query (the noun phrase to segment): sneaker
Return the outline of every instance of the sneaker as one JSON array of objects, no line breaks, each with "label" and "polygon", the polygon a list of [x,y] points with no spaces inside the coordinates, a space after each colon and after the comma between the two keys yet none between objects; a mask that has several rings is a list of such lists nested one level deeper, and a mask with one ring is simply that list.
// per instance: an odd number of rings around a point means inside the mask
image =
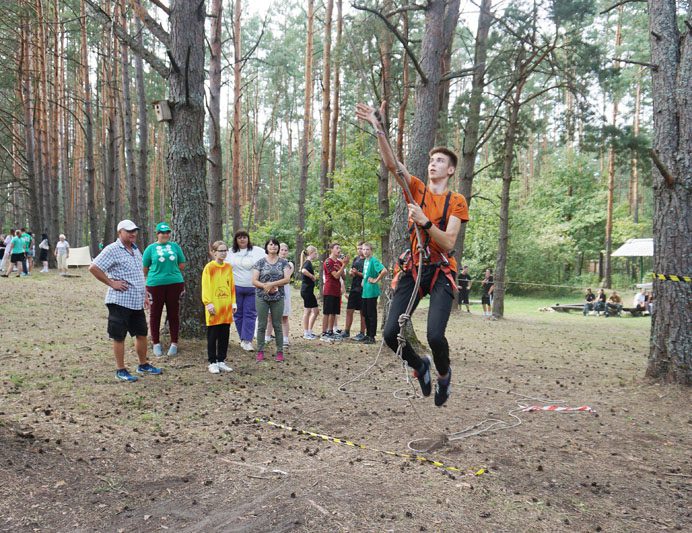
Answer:
[{"label": "sneaker", "polygon": [[158,357],[162,357],[163,355],[162,347],[161,344],[154,344],[153,347],[153,352],[154,356]]},{"label": "sneaker", "polygon": [[145,374],[158,375],[162,373],[162,369],[155,367],[148,363],[138,365],[136,372],[140,374]]},{"label": "sneaker", "polygon": [[219,368],[218,363],[210,363],[208,366],[208,371],[213,374],[218,374],[220,373],[220,369]]},{"label": "sneaker", "polygon": [[174,356],[178,354],[178,348],[176,344],[171,344],[169,347],[167,354],[169,356]]},{"label": "sneaker", "polygon": [[278,351],[276,354],[276,362],[283,362],[284,360],[284,356],[282,351]]},{"label": "sneaker", "polygon": [[270,335],[265,337],[265,342],[270,342],[275,340],[275,336],[274,335]]},{"label": "sneaker", "polygon": [[443,382],[438,376],[438,378],[435,390],[435,396],[434,401],[436,406],[442,406],[446,402],[449,397],[451,393],[451,375],[452,371],[450,366],[448,376]]},{"label": "sneaker", "polygon": [[326,342],[332,342],[333,340],[332,335],[328,333],[324,332],[320,337],[320,340]]},{"label": "sneaker", "polygon": [[431,360],[430,356],[426,356],[422,358],[423,364],[423,371],[421,372],[414,370],[413,374],[418,380],[421,387],[422,394],[426,397],[430,395],[432,390],[430,367],[431,367]]},{"label": "sneaker", "polygon": [[359,342],[363,341],[366,337],[366,336],[363,332],[359,333],[355,336],[354,336],[352,340]]},{"label": "sneaker", "polygon": [[216,362],[217,369],[220,371],[229,372],[233,371],[232,367],[228,366],[225,362],[226,361]]},{"label": "sneaker", "polygon": [[332,333],[329,334],[329,335],[332,341],[342,341],[343,339],[341,330],[339,330]]},{"label": "sneaker", "polygon": [[317,336],[312,333],[304,333],[303,338],[303,339],[310,340],[314,340],[318,338]]},{"label": "sneaker", "polygon": [[257,352],[256,358],[256,362],[263,362],[264,360],[264,352],[261,350]]},{"label": "sneaker", "polygon": [[132,382],[138,381],[138,377],[131,375],[127,369],[117,369],[115,375],[116,379],[123,381]]},{"label": "sneaker", "polygon": [[365,336],[361,342],[363,344],[375,344],[376,341],[375,340],[373,337]]},{"label": "sneaker", "polygon": [[283,340],[283,346],[285,347],[289,346],[290,342],[288,337],[284,337]]},{"label": "sneaker", "polygon": [[339,336],[343,339],[345,339],[350,337],[350,332],[348,331],[344,331],[339,334]]},{"label": "sneaker", "polygon": [[241,341],[241,348],[246,351],[254,351],[254,348],[251,341]]}]

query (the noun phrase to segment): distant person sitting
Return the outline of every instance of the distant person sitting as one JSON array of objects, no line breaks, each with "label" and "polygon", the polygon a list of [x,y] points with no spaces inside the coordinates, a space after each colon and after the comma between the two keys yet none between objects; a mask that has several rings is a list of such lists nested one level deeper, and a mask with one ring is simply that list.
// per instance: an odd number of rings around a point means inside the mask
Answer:
[{"label": "distant person sitting", "polygon": [[597,316],[600,316],[600,313],[606,311],[606,304],[607,298],[604,291],[601,287],[598,292],[594,306],[594,310],[597,312]]},{"label": "distant person sitting", "polygon": [[615,316],[620,316],[622,308],[622,300],[616,291],[614,291],[608,299],[605,311],[605,316],[608,317],[614,312]]},{"label": "distant person sitting", "polygon": [[652,291],[647,291],[646,294],[646,305],[648,313],[651,314],[653,313],[654,305],[654,296]]},{"label": "distant person sitting", "polygon": [[637,311],[641,313],[647,310],[646,299],[646,294],[644,289],[642,288],[639,293],[635,294],[633,301],[632,307]]},{"label": "distant person sitting", "polygon": [[586,316],[589,312],[594,310],[594,302],[596,299],[596,295],[593,293],[591,288],[588,288],[585,297],[585,303],[583,309],[583,315]]}]

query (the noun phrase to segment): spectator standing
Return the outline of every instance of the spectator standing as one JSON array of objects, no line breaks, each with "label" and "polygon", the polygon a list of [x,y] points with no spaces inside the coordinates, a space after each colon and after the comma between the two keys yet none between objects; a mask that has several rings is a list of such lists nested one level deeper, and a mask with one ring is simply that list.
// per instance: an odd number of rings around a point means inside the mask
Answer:
[{"label": "spectator standing", "polygon": [[5,234],[0,234],[0,271],[5,269],[3,268],[4,264],[4,258],[5,254],[6,246],[5,240],[6,238]]},{"label": "spectator standing", "polygon": [[42,239],[39,245],[39,261],[41,261],[43,267],[40,273],[49,273],[48,263],[48,259],[50,250],[50,243],[48,237],[46,233],[42,234]]},{"label": "spectator standing", "polygon": [[23,271],[25,275],[30,275],[34,256],[33,251],[33,237],[31,233],[25,228],[21,228],[22,233],[21,237],[24,243],[24,250]]},{"label": "spectator standing", "polygon": [[22,277],[27,275],[23,272],[23,266],[25,258],[24,247],[24,243],[21,230],[16,230],[14,236],[7,247],[6,252],[10,257],[10,261],[7,266],[7,270],[3,275],[3,277],[8,277],[12,270],[12,269],[16,264],[17,272],[17,277]]},{"label": "spectator standing", "polygon": [[481,298],[484,316],[491,316],[491,310],[494,287],[494,282],[491,269],[486,269],[485,273],[485,277],[481,283],[482,293],[482,298]]},{"label": "spectator standing", "polygon": [[153,352],[156,357],[162,357],[163,351],[160,341],[160,324],[164,304],[166,309],[169,326],[171,341],[167,354],[170,357],[178,354],[179,329],[179,318],[180,298],[185,288],[183,274],[186,262],[185,256],[179,245],[171,240],[171,228],[166,222],[160,222],[156,227],[157,241],[149,245],[143,253],[143,267],[147,290],[151,302],[150,315],[150,330],[153,346]]},{"label": "spectator standing", "polygon": [[117,226],[118,237],[115,242],[105,247],[92,263],[88,270],[99,280],[109,287],[104,301],[109,311],[107,332],[113,341],[113,351],[116,363],[116,379],[130,382],[137,381],[137,377],[130,374],[124,363],[125,339],[128,333],[135,338],[135,345],[139,362],[137,373],[154,375],[161,374],[161,369],[153,366],[147,361],[147,324],[144,310],[149,304],[146,294],[146,290],[141,253],[136,244],[138,229],[136,224],[130,220],[121,220]]},{"label": "spectator standing", "polygon": [[362,340],[365,336],[366,325],[362,310],[362,289],[364,276],[363,271],[364,260],[365,261],[362,248],[363,242],[358,243],[357,254],[352,263],[350,271],[351,279],[351,285],[347,303],[346,318],[344,330],[341,334],[342,339],[350,337],[350,329],[352,325],[355,311],[358,310],[360,317],[360,330],[359,334],[355,336],[353,340],[358,341]]},{"label": "spectator standing", "polygon": [[[289,319],[291,311],[291,285],[290,282],[283,286],[284,296],[284,305],[282,317],[283,342],[283,346],[286,347],[289,345]],[[287,261],[289,266],[290,275],[292,278],[295,268],[294,263],[288,259],[289,251],[288,245],[285,243],[280,243],[279,257]],[[265,339],[271,340],[274,336],[274,331],[272,321],[268,321]]]},{"label": "spectator standing", "polygon": [[366,344],[374,344],[377,327],[377,301],[381,291],[379,284],[388,271],[377,258],[372,255],[372,245],[366,242],[362,244],[362,251],[364,255],[362,296],[362,312],[366,325],[366,336],[360,341]]},{"label": "spectator standing", "polygon": [[591,288],[588,288],[585,297],[585,301],[583,309],[583,315],[585,316],[594,309],[594,302],[597,296],[593,293]]},{"label": "spectator standing", "polygon": [[213,374],[233,371],[226,363],[230,333],[230,325],[233,321],[233,316],[236,309],[236,297],[233,270],[230,264],[224,261],[229,249],[224,241],[217,241],[212,244],[211,248],[214,259],[205,266],[202,275],[202,301],[205,306],[205,312],[207,331],[208,371]]},{"label": "spectator standing", "polygon": [[318,338],[313,332],[314,324],[319,314],[319,309],[317,301],[314,293],[316,278],[313,262],[317,257],[317,247],[310,245],[301,253],[301,267],[302,281],[300,294],[304,304],[304,309],[302,323],[304,332],[303,338],[309,340],[314,340]]},{"label": "spectator standing", "polygon": [[240,230],[235,233],[231,250],[226,258],[226,262],[230,263],[233,269],[236,294],[237,309],[234,316],[234,320],[240,339],[240,347],[248,352],[254,350],[252,342],[254,336],[257,317],[255,290],[252,281],[252,275],[253,265],[260,259],[265,257],[266,253],[261,247],[253,246],[248,231]]},{"label": "spectator standing", "polygon": [[58,242],[56,244],[54,254],[56,256],[57,260],[58,269],[61,276],[66,276],[68,271],[67,261],[69,257],[70,250],[70,246],[64,234],[60,234]]},{"label": "spectator standing", "polygon": [[470,291],[472,283],[472,279],[469,274],[469,269],[468,265],[464,265],[461,272],[458,277],[459,299],[459,305],[465,305],[466,307],[467,313],[470,313],[469,298]]},{"label": "spectator standing", "polygon": [[341,340],[341,336],[334,332],[336,316],[340,314],[340,310],[342,289],[341,280],[344,273],[345,266],[348,262],[348,256],[344,257],[342,262],[339,258],[341,247],[337,242],[330,245],[330,255],[325,261],[323,267],[324,278],[323,295],[323,324],[321,340],[328,342],[337,340]]},{"label": "spectator standing", "polygon": [[269,312],[271,312],[275,335],[276,349],[276,362],[284,362],[283,347],[283,335],[281,318],[284,306],[284,292],[281,288],[289,283],[291,271],[287,260],[279,257],[279,240],[270,237],[265,244],[266,257],[259,260],[253,266],[252,281],[256,289],[256,303],[258,324],[257,333],[257,362],[262,362],[264,358],[265,334]]}]

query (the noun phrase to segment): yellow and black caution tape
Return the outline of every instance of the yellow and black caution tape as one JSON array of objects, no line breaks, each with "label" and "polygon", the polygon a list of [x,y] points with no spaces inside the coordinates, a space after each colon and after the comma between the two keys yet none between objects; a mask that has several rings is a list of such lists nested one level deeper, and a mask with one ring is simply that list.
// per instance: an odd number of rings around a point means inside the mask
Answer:
[{"label": "yellow and black caution tape", "polygon": [[[423,463],[429,464],[447,471],[454,472],[464,472],[461,468],[445,465],[444,463],[427,458],[420,455],[401,453],[377,449],[360,444],[344,439],[304,430],[293,427],[261,418],[255,418],[254,421],[259,424],[265,424],[315,438],[334,443],[361,449],[368,450],[396,457],[414,460]],[[469,475],[480,476],[487,472],[485,468],[481,468]]]},{"label": "yellow and black caution tape", "polygon": [[656,273],[652,273],[652,277],[659,280],[663,281],[667,281],[682,282],[692,283],[692,277],[688,276],[683,276],[667,274]]}]

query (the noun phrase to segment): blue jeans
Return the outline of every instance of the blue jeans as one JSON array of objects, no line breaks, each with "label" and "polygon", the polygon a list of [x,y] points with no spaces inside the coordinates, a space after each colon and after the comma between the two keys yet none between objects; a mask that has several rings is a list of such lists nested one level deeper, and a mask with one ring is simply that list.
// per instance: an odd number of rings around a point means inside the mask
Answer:
[{"label": "blue jeans", "polygon": [[252,341],[254,334],[257,315],[255,300],[255,287],[245,287],[235,286],[237,310],[234,314],[234,321],[241,341]]}]

